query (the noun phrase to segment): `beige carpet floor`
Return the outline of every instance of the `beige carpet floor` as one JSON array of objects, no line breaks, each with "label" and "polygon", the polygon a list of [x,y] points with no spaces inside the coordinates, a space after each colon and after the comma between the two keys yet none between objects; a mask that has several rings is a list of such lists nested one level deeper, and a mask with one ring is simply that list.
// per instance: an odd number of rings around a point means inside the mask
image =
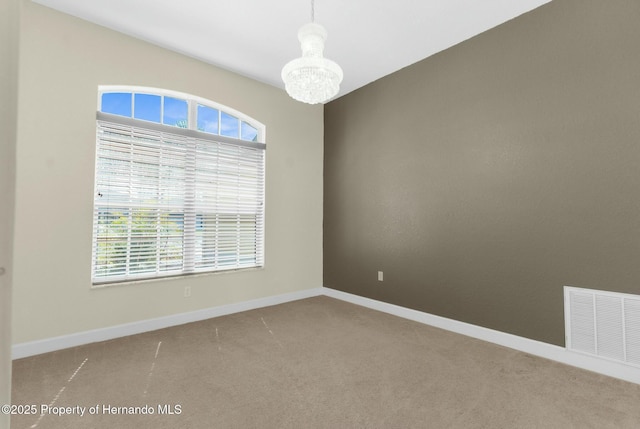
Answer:
[{"label": "beige carpet floor", "polygon": [[[138,335],[64,350],[14,361],[13,374],[13,404],[36,405],[36,414],[12,416],[12,429],[41,428],[449,428],[640,428],[640,385],[620,381],[326,297],[318,297]],[[42,405],[51,406],[42,415]],[[61,411],[76,413],[58,416]],[[83,416],[76,414],[86,407]]]}]

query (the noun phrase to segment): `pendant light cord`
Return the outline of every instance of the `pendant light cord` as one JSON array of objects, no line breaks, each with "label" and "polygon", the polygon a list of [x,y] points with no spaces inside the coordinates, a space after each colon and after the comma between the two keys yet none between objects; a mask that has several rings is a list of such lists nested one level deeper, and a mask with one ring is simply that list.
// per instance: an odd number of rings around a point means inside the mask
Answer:
[{"label": "pendant light cord", "polygon": [[314,0],[311,0],[311,22],[313,23],[315,22],[314,11]]}]

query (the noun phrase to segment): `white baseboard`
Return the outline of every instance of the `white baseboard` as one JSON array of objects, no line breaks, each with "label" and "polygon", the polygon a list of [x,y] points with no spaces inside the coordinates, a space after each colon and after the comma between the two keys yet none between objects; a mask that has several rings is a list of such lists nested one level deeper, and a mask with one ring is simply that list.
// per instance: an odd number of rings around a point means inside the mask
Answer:
[{"label": "white baseboard", "polygon": [[12,347],[12,358],[17,359],[91,343],[113,339],[226,315],[322,295],[327,296],[386,313],[496,344],[569,365],[638,384],[640,384],[640,368],[633,367],[616,362],[577,353],[558,346],[466,323],[339,291],[325,287],[311,289],[195,311],[82,332],[30,342],[17,344]]},{"label": "white baseboard", "polygon": [[569,365],[594,372],[634,383],[640,384],[640,368],[630,366],[601,358],[597,358],[568,350],[562,347],[474,325],[387,303],[324,287],[323,289],[324,295],[421,323],[489,342]]},{"label": "white baseboard", "polygon": [[87,331],[35,341],[17,344],[12,347],[12,358],[17,359],[77,346],[151,331],[226,315],[312,297],[322,295],[324,288],[315,288],[306,290],[268,297],[205,309],[192,312],[173,315]]}]

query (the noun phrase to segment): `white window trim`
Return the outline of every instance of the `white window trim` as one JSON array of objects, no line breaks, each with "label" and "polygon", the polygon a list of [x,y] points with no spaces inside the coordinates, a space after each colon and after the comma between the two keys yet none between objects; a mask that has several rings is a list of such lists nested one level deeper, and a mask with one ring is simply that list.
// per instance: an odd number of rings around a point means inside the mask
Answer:
[{"label": "white window trim", "polygon": [[[258,132],[257,141],[261,143],[266,142],[266,129],[265,125],[251,117],[237,110],[219,103],[197,96],[176,91],[151,87],[132,86],[122,85],[99,85],[98,90],[97,111],[102,113],[102,94],[106,93],[117,92],[134,93],[165,96],[182,99],[188,102],[189,124],[189,129],[196,130],[196,113],[198,104],[216,109],[220,112],[219,115],[223,112],[236,117],[254,127]],[[152,122],[135,119],[144,123],[154,123]]]},{"label": "white window trim", "polygon": [[[265,142],[266,127],[258,121],[236,110],[204,98],[169,90],[146,87],[124,86],[98,86],[97,127],[99,122],[107,122],[154,131],[179,135],[190,138],[218,143],[227,143],[237,146],[265,150],[266,146]],[[137,94],[146,94],[172,97],[184,100],[188,103],[188,129],[114,114],[105,113],[101,111],[102,94],[117,92]],[[117,276],[98,278],[93,277],[95,254],[92,258],[92,288],[152,281],[174,277],[197,276],[227,272],[261,269],[264,267],[264,241],[265,237],[264,226],[264,173],[265,154],[262,158],[262,202],[260,235],[255,243],[260,245],[261,264],[252,266],[242,267],[219,268],[208,270],[193,270],[193,266],[189,268],[188,255],[184,253],[183,270],[179,273],[163,275],[137,276]],[[234,116],[257,130],[256,141],[248,141],[200,131],[196,130],[197,120],[197,105],[206,106],[217,110]],[[95,247],[95,228],[91,240]],[[94,214],[97,209],[97,199],[94,202]],[[188,234],[185,229],[185,240]],[[93,197],[96,198],[97,188]],[[99,159],[96,154],[96,164]]]}]

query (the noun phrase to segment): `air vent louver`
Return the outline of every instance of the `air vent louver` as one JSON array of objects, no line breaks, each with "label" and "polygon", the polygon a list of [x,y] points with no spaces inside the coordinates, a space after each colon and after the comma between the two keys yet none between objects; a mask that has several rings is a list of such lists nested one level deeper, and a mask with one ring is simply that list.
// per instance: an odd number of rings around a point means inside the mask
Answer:
[{"label": "air vent louver", "polygon": [[636,366],[640,366],[640,296],[602,291],[569,287],[565,287],[565,313],[566,345],[567,349],[601,357],[625,363]]}]

